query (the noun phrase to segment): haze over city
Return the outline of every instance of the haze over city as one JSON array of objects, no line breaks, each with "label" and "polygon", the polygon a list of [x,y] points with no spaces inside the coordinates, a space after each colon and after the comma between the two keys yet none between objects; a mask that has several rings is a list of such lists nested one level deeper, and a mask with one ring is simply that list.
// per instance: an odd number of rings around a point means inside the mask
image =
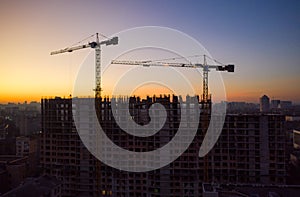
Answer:
[{"label": "haze over city", "polygon": [[[73,84],[81,64],[89,53],[94,51],[90,49],[57,56],[50,56],[51,51],[67,47],[96,32],[109,36],[124,30],[141,26],[160,26],[176,29],[196,39],[208,50],[213,57],[224,63],[233,63],[237,66],[234,75],[222,74],[224,80],[228,101],[241,101],[258,102],[258,98],[265,94],[275,99],[290,100],[296,103],[300,101],[300,93],[298,84],[300,84],[299,71],[300,32],[299,13],[300,3],[296,1],[225,1],[202,2],[156,1],[112,1],[54,1],[49,2],[31,1],[2,1],[0,8],[1,33],[0,40],[0,80],[1,86],[0,103],[30,101],[34,100],[38,101],[44,96],[67,96],[72,92]],[[197,90],[201,95],[201,87]],[[143,91],[148,93],[149,88]]]}]

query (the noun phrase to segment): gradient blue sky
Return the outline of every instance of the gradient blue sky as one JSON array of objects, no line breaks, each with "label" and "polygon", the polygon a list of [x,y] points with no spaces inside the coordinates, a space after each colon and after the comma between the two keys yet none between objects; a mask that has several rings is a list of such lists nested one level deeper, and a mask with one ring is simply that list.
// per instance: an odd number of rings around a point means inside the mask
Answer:
[{"label": "gradient blue sky", "polygon": [[135,1],[70,1],[1,1],[0,2],[0,22],[1,26],[0,41],[0,102],[32,100],[38,100],[43,96],[68,95],[81,63],[89,51],[80,51],[74,55],[70,55],[53,57],[49,55],[50,51],[66,47],[93,33],[98,32],[108,35],[133,27],[153,25],[173,28],[183,32],[193,37],[203,44],[213,57],[225,63],[234,63],[236,67],[235,75],[223,75],[229,101],[258,101],[258,97],[265,94],[278,99],[300,102],[300,76],[300,13],[300,1],[258,1],[240,1],[236,0],[220,1]]}]

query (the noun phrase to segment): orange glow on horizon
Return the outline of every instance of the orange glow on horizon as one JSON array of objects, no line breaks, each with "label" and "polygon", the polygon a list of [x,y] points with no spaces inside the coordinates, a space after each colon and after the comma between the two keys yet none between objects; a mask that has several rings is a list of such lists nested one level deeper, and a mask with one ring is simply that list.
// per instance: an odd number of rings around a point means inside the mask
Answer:
[{"label": "orange glow on horizon", "polygon": [[[53,98],[57,96],[63,98],[69,98],[71,94],[63,94],[49,95],[41,96],[37,94],[38,95],[4,95],[0,97],[0,104],[5,104],[10,102],[15,103],[24,103],[25,101],[30,102],[35,101],[40,102],[42,98]],[[245,94],[234,94],[232,95],[227,96],[227,101],[230,102],[243,102],[258,103],[259,101],[259,97],[263,95],[256,95],[248,96]],[[138,96],[142,98],[146,98],[148,96],[152,97],[153,96],[159,97],[160,95],[164,96],[165,95],[172,95],[172,92],[164,92],[150,93],[147,91],[138,91],[140,92],[136,92],[130,96]],[[268,94],[267,94],[270,98],[271,99],[287,100],[291,100],[292,99],[281,97],[272,97],[272,95]]]}]

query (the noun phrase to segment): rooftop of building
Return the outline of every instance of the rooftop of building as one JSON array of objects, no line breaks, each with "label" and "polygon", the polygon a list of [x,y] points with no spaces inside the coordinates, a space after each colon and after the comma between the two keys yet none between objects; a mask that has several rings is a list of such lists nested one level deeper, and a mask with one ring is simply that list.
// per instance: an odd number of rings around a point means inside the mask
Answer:
[{"label": "rooftop of building", "polygon": [[48,196],[54,188],[55,188],[61,184],[61,182],[54,178],[46,175],[36,178],[28,178],[25,180],[23,184],[16,188],[11,190],[8,192],[2,195],[2,197],[19,197],[28,196],[33,197]]},{"label": "rooftop of building", "polygon": [[271,197],[298,197],[300,194],[300,186],[271,186],[253,187],[249,186],[247,187],[237,187],[236,190],[237,191],[241,193],[245,194],[249,196],[258,197],[270,196]]},{"label": "rooftop of building", "polygon": [[21,161],[22,161],[28,157],[23,157],[12,155],[0,155],[0,164],[12,164],[17,163]]},{"label": "rooftop of building", "polygon": [[203,191],[208,193],[215,192],[220,197],[237,197],[241,196],[248,197],[267,197],[265,196],[274,197],[296,197],[300,196],[300,185],[268,185],[256,184],[248,185],[250,184],[245,185],[231,184],[223,185],[213,184],[209,184],[205,183],[207,184],[203,184]]}]

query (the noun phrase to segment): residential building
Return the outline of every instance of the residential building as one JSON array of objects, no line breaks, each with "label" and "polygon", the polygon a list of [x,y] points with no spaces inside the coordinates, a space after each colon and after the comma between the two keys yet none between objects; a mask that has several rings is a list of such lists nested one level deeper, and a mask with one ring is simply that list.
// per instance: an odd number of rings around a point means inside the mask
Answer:
[{"label": "residential building", "polygon": [[[201,118],[196,136],[187,150],[173,162],[166,166],[156,170],[145,172],[127,172],[110,167],[98,161],[90,154],[81,141],[76,130],[72,114],[82,112],[85,121],[93,119],[93,112],[95,106],[92,98],[81,99],[78,107],[69,99],[56,98],[54,99],[42,99],[42,126],[41,163],[44,170],[44,174],[55,177],[62,182],[62,196],[197,196],[201,196],[203,191],[202,182],[227,183],[252,183],[285,185],[286,181],[287,158],[285,129],[285,119],[284,115],[263,113],[243,114],[227,114],[221,135],[214,147],[205,158],[198,158],[199,149],[203,140],[205,131],[205,120]],[[112,112],[110,99],[106,98],[101,101],[97,113],[99,122],[109,138],[116,144],[130,151],[145,152],[154,150],[158,147],[162,147],[170,141],[176,133],[182,121],[186,127],[195,121],[188,113],[194,107],[187,97],[183,110],[179,107],[179,99],[175,96],[163,96],[143,99],[136,97],[129,98],[129,109],[132,119],[140,125],[146,125],[150,122],[149,109],[153,103],[161,103],[167,111],[167,119],[161,130],[151,137],[139,137],[131,135],[125,132],[117,125]],[[80,128],[85,128],[91,136],[84,136],[93,139],[95,134],[94,125],[87,122],[80,122]],[[187,113],[188,119],[180,120],[181,113]]]},{"label": "residential building", "polygon": [[66,99],[56,98],[54,99],[43,99],[41,104],[42,106],[42,126],[41,149],[40,162],[44,174],[55,178],[62,182],[61,191],[62,196],[66,197],[79,196],[77,197],[97,196],[98,192],[96,174],[95,172],[96,168],[96,160],[85,147],[81,141],[75,128],[72,115],[72,99]]},{"label": "residential building", "polygon": [[271,100],[271,109],[278,109],[280,105],[280,100]]}]

